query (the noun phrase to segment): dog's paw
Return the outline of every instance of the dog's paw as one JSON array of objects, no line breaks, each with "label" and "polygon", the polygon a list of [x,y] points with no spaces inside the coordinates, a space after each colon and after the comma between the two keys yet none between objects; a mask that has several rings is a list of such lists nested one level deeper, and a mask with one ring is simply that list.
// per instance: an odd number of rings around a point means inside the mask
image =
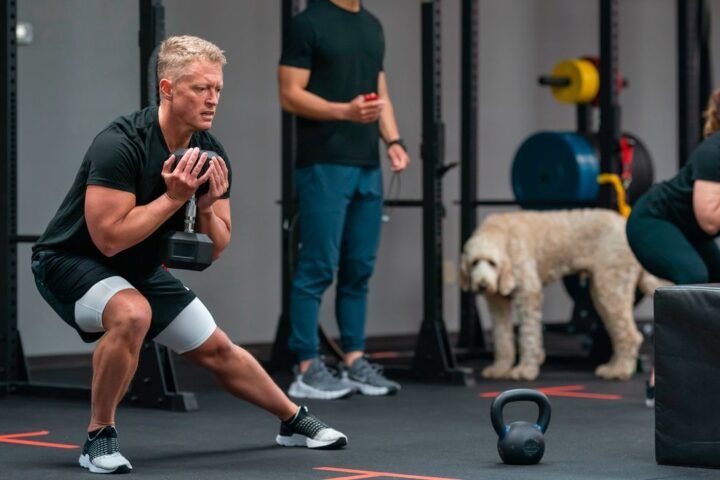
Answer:
[{"label": "dog's paw", "polygon": [[516,380],[534,380],[538,377],[540,369],[538,365],[520,364],[512,369],[509,373],[509,378]]},{"label": "dog's paw", "polygon": [[636,367],[636,360],[617,360],[606,364],[601,365],[595,370],[595,374],[600,377],[607,380],[629,380],[634,374]]},{"label": "dog's paw", "polygon": [[493,363],[493,364],[483,369],[481,373],[482,377],[490,379],[505,379],[510,378],[509,374],[512,368],[512,363]]}]

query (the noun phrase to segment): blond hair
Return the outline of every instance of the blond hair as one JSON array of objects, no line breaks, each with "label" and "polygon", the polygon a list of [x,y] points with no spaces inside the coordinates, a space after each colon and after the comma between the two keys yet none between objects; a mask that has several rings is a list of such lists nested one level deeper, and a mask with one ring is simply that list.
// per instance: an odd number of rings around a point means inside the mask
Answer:
[{"label": "blond hair", "polygon": [[720,88],[713,91],[708,101],[706,110],[702,113],[705,120],[703,131],[704,137],[708,137],[720,129]]},{"label": "blond hair", "polygon": [[198,37],[185,35],[170,37],[163,41],[160,46],[158,55],[157,72],[158,80],[164,78],[175,80],[188,65],[194,61],[201,59],[224,66],[227,62],[224,51],[214,44]]}]

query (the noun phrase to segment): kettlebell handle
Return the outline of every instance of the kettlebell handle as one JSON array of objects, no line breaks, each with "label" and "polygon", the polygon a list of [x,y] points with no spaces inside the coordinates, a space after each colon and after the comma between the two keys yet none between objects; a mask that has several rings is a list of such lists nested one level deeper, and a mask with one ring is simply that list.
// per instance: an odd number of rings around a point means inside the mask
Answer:
[{"label": "kettlebell handle", "polygon": [[551,415],[551,409],[549,400],[546,395],[539,391],[532,389],[512,389],[500,393],[493,401],[491,405],[491,419],[493,427],[500,438],[504,437],[509,428],[505,423],[503,417],[503,409],[507,403],[522,401],[530,401],[536,403],[539,409],[538,417],[536,424],[541,433],[545,433],[548,427]]}]

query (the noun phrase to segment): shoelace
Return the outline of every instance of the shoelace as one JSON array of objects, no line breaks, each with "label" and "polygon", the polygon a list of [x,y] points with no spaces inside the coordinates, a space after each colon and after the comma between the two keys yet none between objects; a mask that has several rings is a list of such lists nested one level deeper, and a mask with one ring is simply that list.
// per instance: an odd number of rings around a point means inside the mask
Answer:
[{"label": "shoelace", "polygon": [[314,376],[321,378],[323,380],[332,379],[336,379],[339,377],[333,373],[329,367],[323,362],[319,368],[314,372]]}]

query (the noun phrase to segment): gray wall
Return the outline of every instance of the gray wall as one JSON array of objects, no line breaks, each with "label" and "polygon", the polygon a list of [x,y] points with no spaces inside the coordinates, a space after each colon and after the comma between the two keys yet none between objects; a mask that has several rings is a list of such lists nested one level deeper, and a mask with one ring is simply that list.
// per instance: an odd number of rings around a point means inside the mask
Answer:
[{"label": "gray wall", "polygon": [[[273,339],[280,307],[280,211],[277,204],[280,194],[280,110],[277,103],[275,72],[280,48],[279,0],[205,0],[200,18],[196,0],[165,0],[167,33],[202,35],[226,49],[225,89],[213,131],[224,143],[234,165],[233,207],[234,241],[220,262],[201,274],[182,272],[182,278],[195,289],[233,339],[240,343],[268,342]],[[91,139],[110,119],[138,108],[139,96],[138,16],[136,0],[19,0],[19,18],[34,24],[35,42],[19,50],[19,233],[40,233],[64,195]],[[537,74],[549,71],[558,60],[598,52],[598,0],[480,0],[480,138],[479,197],[484,198],[511,198],[509,174],[514,151],[527,136],[541,129],[570,130],[574,127],[574,108],[556,103],[549,92],[535,85]],[[668,178],[676,172],[676,140],[675,2],[671,0],[629,0],[620,2],[620,66],[632,84],[622,95],[624,130],[640,135],[655,158],[657,181]],[[421,215],[418,209],[394,209],[384,229],[376,274],[372,280],[368,324],[369,335],[417,333],[422,316],[422,288]],[[402,177],[401,198],[419,198],[421,193],[420,126],[420,2],[416,0],[366,0],[364,4],[384,22],[387,39],[386,70],[402,133],[409,145],[414,164]],[[50,310],[35,291],[29,271],[29,247],[20,248],[20,327],[28,356],[91,351]],[[443,3],[443,112],[447,130],[446,161],[459,161],[459,101],[460,1],[447,1]],[[445,258],[450,279],[445,286],[445,318],[450,332],[458,329],[458,288],[453,279],[459,253],[458,194],[459,172],[455,169],[445,177]],[[547,321],[564,321],[572,305],[559,285],[548,288],[545,312]],[[332,292],[328,292],[322,314],[322,323],[335,332],[332,314]],[[649,301],[639,308],[638,316],[651,316]],[[479,219],[497,209],[479,209]],[[713,11],[718,26],[720,11]]]}]

